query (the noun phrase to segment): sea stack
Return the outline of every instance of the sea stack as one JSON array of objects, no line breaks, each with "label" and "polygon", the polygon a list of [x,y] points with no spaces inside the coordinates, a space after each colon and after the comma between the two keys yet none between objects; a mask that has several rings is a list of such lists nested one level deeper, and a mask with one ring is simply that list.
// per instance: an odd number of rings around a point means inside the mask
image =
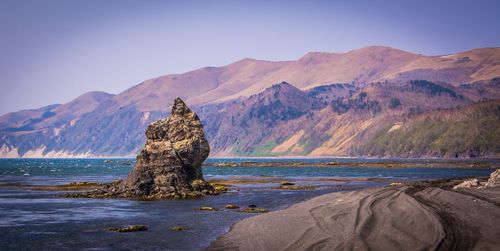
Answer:
[{"label": "sea stack", "polygon": [[202,163],[208,157],[210,150],[209,144],[204,135],[203,126],[198,116],[188,108],[182,99],[175,98],[170,117],[159,120],[149,125],[146,131],[146,144],[136,159],[136,164],[126,180],[110,186],[104,191],[94,193],[92,197],[116,197],[152,199],[173,198],[190,198],[217,193],[211,185],[204,181],[202,173]]},{"label": "sea stack", "polygon": [[170,117],[159,120],[149,125],[146,131],[146,143],[140,154],[136,157],[137,162],[134,168],[128,177],[121,185],[120,190],[134,196],[143,196],[166,197],[190,194],[194,192],[210,191],[213,188],[203,180],[202,169],[202,163],[208,157],[210,150],[209,144],[204,135],[203,126],[197,115],[189,109],[182,99],[175,98]]}]

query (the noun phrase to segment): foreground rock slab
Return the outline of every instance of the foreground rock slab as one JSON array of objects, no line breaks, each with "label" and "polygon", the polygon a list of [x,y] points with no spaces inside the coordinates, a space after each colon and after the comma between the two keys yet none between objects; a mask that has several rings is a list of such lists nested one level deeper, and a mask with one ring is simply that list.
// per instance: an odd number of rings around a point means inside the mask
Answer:
[{"label": "foreground rock slab", "polygon": [[86,193],[68,195],[69,197],[122,198],[156,199],[171,198],[177,199],[186,198],[193,198],[220,192],[204,181],[201,167],[204,160],[208,157],[210,150],[209,144],[204,135],[203,126],[197,115],[189,109],[180,98],[175,98],[170,117],[156,121],[148,126],[146,133],[147,141],[141,152],[136,159],[136,164],[126,180],[110,185],[106,188]]},{"label": "foreground rock slab", "polygon": [[452,190],[453,186],[460,182],[442,181],[444,182],[422,182],[414,184],[327,194],[293,206],[285,210],[271,212],[244,220],[234,225],[231,231],[214,242],[207,250],[498,250],[500,243],[500,187],[475,189],[470,192]]}]

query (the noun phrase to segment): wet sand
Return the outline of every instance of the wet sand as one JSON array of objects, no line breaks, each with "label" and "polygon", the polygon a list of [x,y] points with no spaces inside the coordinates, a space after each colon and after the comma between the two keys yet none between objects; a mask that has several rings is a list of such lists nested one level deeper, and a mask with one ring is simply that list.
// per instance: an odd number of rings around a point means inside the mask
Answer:
[{"label": "wet sand", "polygon": [[446,181],[420,182],[405,185],[326,194],[292,206],[287,209],[268,213],[242,220],[233,226],[230,231],[211,244],[207,250],[383,250],[497,250],[500,246],[500,187],[479,189],[471,188],[453,190],[452,186],[460,181]]}]

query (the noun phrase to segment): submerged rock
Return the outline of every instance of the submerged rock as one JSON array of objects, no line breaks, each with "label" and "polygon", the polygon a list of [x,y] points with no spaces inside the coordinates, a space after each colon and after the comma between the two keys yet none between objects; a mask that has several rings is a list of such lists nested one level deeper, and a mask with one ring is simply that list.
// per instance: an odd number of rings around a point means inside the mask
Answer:
[{"label": "submerged rock", "polygon": [[222,192],[213,188],[210,184],[204,181],[202,173],[202,163],[208,157],[210,150],[209,144],[205,137],[202,123],[196,114],[190,110],[180,98],[175,98],[170,117],[159,120],[149,125],[146,132],[146,144],[136,159],[136,164],[126,180],[103,189],[87,194],[88,197],[101,198],[123,197],[128,198],[155,199],[168,198],[179,199],[199,197],[208,194],[216,194]]},{"label": "submerged rock", "polygon": [[308,186],[290,185],[279,185],[281,186],[273,187],[271,188],[273,189],[290,190],[313,190],[317,189],[317,186]]},{"label": "submerged rock", "polygon": [[173,226],[172,228],[171,226],[171,231],[184,231],[185,229],[185,227],[181,226]]},{"label": "submerged rock", "polygon": [[206,206],[202,206],[198,208],[195,208],[195,210],[204,211],[218,211],[218,209],[213,207]]},{"label": "submerged rock", "polygon": [[234,204],[228,204],[223,207],[226,209],[239,209],[239,206],[238,206]]},{"label": "submerged rock", "polygon": [[238,212],[247,213],[265,213],[269,212],[269,210],[262,208],[255,207],[253,208],[248,207],[250,208],[246,208],[244,209],[238,210]]},{"label": "submerged rock", "polygon": [[132,226],[128,226],[120,228],[108,228],[109,231],[118,232],[131,232],[146,231],[148,230],[146,226],[144,225],[130,225]]}]

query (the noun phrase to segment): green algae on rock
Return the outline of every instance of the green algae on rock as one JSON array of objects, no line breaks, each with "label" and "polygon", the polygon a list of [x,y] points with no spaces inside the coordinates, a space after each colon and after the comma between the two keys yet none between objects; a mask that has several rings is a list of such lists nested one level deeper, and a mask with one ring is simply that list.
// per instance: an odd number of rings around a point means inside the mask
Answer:
[{"label": "green algae on rock", "polygon": [[314,190],[318,187],[316,186],[307,186],[289,185],[281,185],[279,186],[271,188],[274,189],[291,190]]},{"label": "green algae on rock", "polygon": [[238,212],[247,213],[266,213],[270,211],[267,209],[255,207],[256,208],[247,208],[239,210],[238,211]]},{"label": "green algae on rock", "polygon": [[175,231],[178,232],[186,230],[186,228],[182,226],[173,226],[172,228],[171,226],[171,231]]},{"label": "green algae on rock", "polygon": [[218,211],[218,209],[213,207],[205,206],[201,206],[203,207],[195,208],[195,210],[202,211]]},{"label": "green algae on rock", "polygon": [[93,182],[71,182],[71,183],[60,185],[54,185],[32,186],[25,186],[28,188],[32,190],[53,191],[72,191],[91,190],[100,189],[106,187],[106,184]]},{"label": "green algae on rock", "polygon": [[108,228],[109,231],[118,232],[133,232],[146,231],[148,230],[146,226],[144,225],[130,225],[132,226],[128,226],[120,228]]}]

